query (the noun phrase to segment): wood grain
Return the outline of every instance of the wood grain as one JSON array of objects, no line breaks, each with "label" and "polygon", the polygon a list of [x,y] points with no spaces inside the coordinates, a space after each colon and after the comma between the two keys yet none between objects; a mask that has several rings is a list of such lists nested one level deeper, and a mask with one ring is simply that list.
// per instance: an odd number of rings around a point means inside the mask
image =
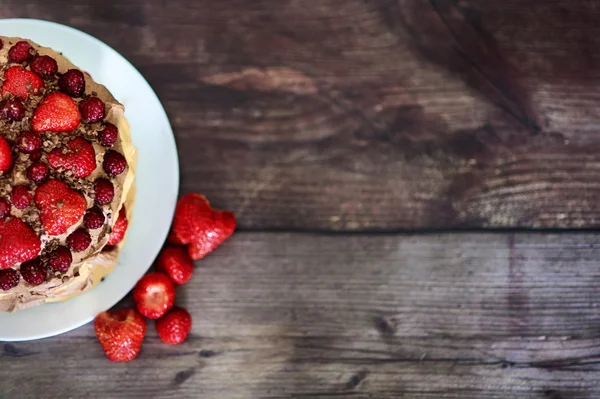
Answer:
[{"label": "wood grain", "polygon": [[140,357],[130,364],[113,364],[105,359],[89,325],[60,337],[32,342],[0,344],[0,396],[7,399],[83,398],[253,398],[491,398],[595,398],[599,396],[600,347],[599,281],[600,236],[596,234],[457,234],[353,236],[267,233],[240,233],[197,266],[194,279],[178,291],[178,302],[188,307],[195,321],[190,340],[180,346],[171,347],[160,343],[151,324]]},{"label": "wood grain", "polygon": [[372,231],[427,228],[523,227],[530,228],[600,227],[600,140],[599,131],[600,37],[600,9],[594,1],[572,0],[537,1],[509,0],[498,2],[470,0],[321,0],[314,4],[295,0],[153,1],[75,1],[67,8],[58,0],[30,2],[7,0],[0,4],[0,17],[35,17],[66,23],[97,36],[121,52],[139,68],[154,87],[170,115],[180,149],[183,191],[201,191],[216,204],[238,212],[241,228],[257,230],[282,229]]}]

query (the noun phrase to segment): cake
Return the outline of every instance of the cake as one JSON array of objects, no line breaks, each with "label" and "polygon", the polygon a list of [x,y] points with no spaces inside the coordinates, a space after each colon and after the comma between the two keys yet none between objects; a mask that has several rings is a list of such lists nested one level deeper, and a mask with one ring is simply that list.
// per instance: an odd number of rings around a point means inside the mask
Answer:
[{"label": "cake", "polygon": [[124,108],[105,87],[95,82],[90,75],[79,69],[60,53],[26,39],[0,36],[0,311],[13,311],[48,302],[62,301],[85,291],[97,284],[115,267],[134,200],[135,150],[131,142],[129,126],[124,116]]}]

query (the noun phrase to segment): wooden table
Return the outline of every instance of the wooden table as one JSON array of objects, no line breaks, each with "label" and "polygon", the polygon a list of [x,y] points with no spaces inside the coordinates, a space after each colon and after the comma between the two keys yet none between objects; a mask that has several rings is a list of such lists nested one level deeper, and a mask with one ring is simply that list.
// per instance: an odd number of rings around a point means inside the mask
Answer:
[{"label": "wooden table", "polygon": [[105,1],[1,1],[0,17],[30,17],[54,20],[86,31],[111,45],[129,59],[152,84],[170,116],[180,150],[182,192],[202,191],[218,206],[236,211],[240,229],[235,237],[198,264],[195,279],[179,291],[178,301],[191,311],[195,324],[189,341],[175,348],[162,344],[151,326],[139,359],[126,365],[107,362],[89,325],[59,337],[33,342],[0,344],[0,395],[3,399],[92,398],[271,398],[490,398],[600,398],[600,289],[600,236],[592,230],[600,225],[600,12],[599,2],[578,0],[477,0],[237,0]]}]

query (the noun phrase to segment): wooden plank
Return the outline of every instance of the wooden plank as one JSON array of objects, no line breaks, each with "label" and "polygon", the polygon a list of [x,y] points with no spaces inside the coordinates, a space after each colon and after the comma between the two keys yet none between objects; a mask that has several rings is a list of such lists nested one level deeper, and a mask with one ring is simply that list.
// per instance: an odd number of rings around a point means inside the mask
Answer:
[{"label": "wooden plank", "polygon": [[315,5],[293,0],[219,1],[202,0],[102,2],[80,0],[65,8],[59,0],[35,1],[5,0],[0,5],[1,17],[34,17],[59,21],[87,31],[115,47],[141,70],[159,94],[171,118],[179,145],[182,170],[182,191],[202,191],[221,206],[236,210],[244,229],[373,230],[472,227],[596,227],[600,225],[600,141],[598,120],[600,71],[600,10],[594,2],[559,0],[548,2],[513,0],[498,2],[467,0],[405,0],[401,1],[321,0]]},{"label": "wooden plank", "polygon": [[32,342],[0,344],[0,396],[6,399],[75,398],[333,398],[545,398],[595,398],[600,396],[599,283],[600,234],[472,234],[377,236],[241,233],[197,265],[196,274],[190,283],[178,289],[178,302],[188,308],[195,319],[191,338],[182,346],[170,347],[160,342],[151,324],[140,358],[130,364],[113,364],[105,359],[89,325],[60,337]]}]

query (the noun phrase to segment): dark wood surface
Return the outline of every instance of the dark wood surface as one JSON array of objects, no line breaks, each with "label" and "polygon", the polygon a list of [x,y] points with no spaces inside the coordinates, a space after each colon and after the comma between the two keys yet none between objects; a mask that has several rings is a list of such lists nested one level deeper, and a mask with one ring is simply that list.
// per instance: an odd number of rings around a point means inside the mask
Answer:
[{"label": "dark wood surface", "polygon": [[[215,253],[199,263],[194,281],[179,290],[179,301],[191,311],[195,323],[190,341],[177,348],[161,344],[151,326],[139,359],[127,365],[106,361],[89,325],[60,337],[27,343],[0,343],[0,395],[1,399],[92,398],[420,398],[479,398],[592,399],[600,397],[599,284],[600,235],[571,229],[600,227],[600,6],[597,1],[571,0],[315,0],[235,0],[27,1],[1,0],[0,17],[29,17],[58,21],[94,35],[118,50],[144,74],[162,100],[174,129],[180,153],[182,192],[201,191],[217,206],[235,211],[242,231]],[[554,233],[519,232],[520,228],[552,228]],[[476,231],[481,228],[511,229],[496,233]]]},{"label": "dark wood surface", "polygon": [[493,234],[489,233],[424,235],[335,236],[291,233],[240,233],[197,266],[195,278],[182,290],[178,300],[191,311],[195,323],[192,336],[184,345],[171,347],[160,342],[151,324],[140,357],[130,364],[116,364],[106,361],[90,325],[53,339],[0,345],[0,395],[6,399],[90,399],[285,398],[428,398],[477,399],[481,398],[590,399],[600,397],[599,278],[600,238],[598,234]]}]

